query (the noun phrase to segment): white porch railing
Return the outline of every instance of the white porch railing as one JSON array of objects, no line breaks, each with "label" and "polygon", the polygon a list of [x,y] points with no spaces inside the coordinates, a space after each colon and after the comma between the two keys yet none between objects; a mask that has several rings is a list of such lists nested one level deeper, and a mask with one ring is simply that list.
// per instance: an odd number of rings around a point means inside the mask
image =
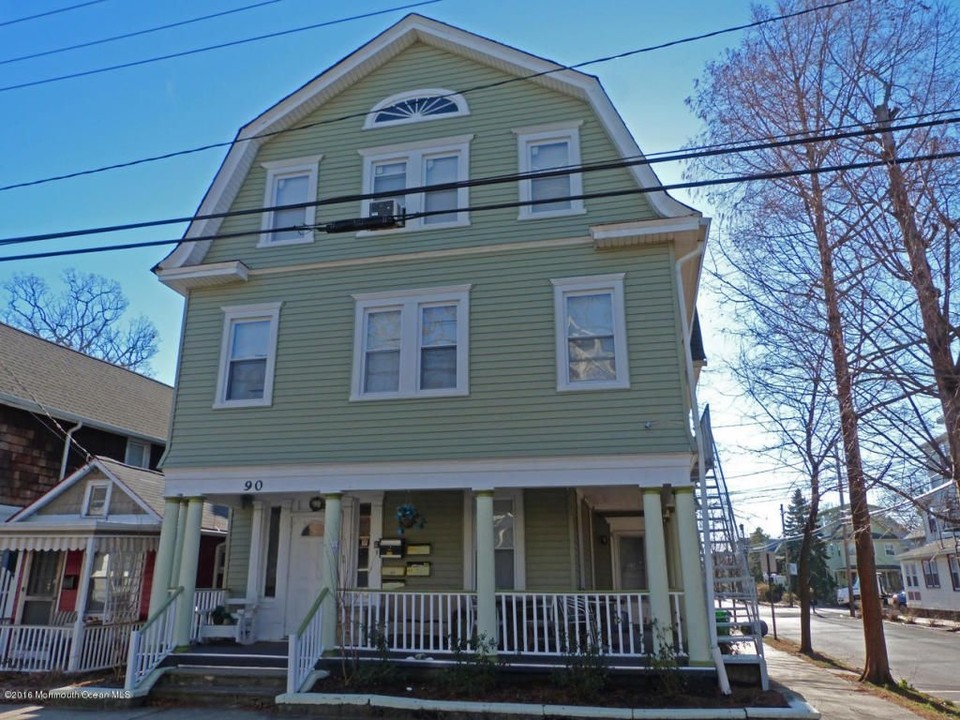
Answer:
[{"label": "white porch railing", "polygon": [[328,589],[324,588],[316,599],[299,627],[297,632],[289,635],[287,689],[289,693],[303,692],[311,674],[324,651],[322,635],[322,614],[320,610],[325,600],[329,602],[335,601],[329,595]]},{"label": "white porch railing", "polygon": [[[654,651],[654,629],[649,612],[649,593],[631,592],[585,592],[563,593],[497,592],[496,603],[499,632],[498,652],[513,654],[553,656],[597,646],[607,655],[615,657],[641,657]],[[468,640],[474,635],[476,618],[476,596],[472,593],[417,593],[365,590],[343,592],[340,610],[340,642],[343,649],[372,651],[387,650],[414,653],[449,653],[455,650],[458,639]],[[665,639],[681,655],[685,632],[682,612],[683,592],[669,592],[672,631],[664,629]]]},{"label": "white porch railing", "polygon": [[182,603],[183,587],[179,587],[143,626],[144,627],[131,633],[127,662],[127,670],[124,688],[129,691],[136,690],[144,680],[170,653],[174,647],[176,617]]},{"label": "white porch railing", "polygon": [[72,626],[23,626],[3,625],[0,629],[0,669],[25,672],[44,672],[67,669],[71,645],[74,630]]},{"label": "white porch railing", "polygon": [[474,633],[476,614],[476,596],[472,593],[429,592],[415,593],[369,590],[356,590],[343,592],[340,613],[341,646],[356,650],[380,650],[385,649],[415,653],[426,652],[445,653],[454,651],[458,639],[469,639]]},{"label": "white porch railing", "polygon": [[100,625],[85,625],[81,631],[81,648],[76,669],[77,673],[111,668],[123,665],[127,654],[131,635],[142,623],[136,622],[128,622]]},{"label": "white porch railing", "polygon": [[224,605],[226,598],[226,591],[221,589],[197,589],[195,592],[195,597],[193,619],[191,625],[191,641],[195,641],[199,639],[200,628],[203,623],[205,614],[217,607]]}]

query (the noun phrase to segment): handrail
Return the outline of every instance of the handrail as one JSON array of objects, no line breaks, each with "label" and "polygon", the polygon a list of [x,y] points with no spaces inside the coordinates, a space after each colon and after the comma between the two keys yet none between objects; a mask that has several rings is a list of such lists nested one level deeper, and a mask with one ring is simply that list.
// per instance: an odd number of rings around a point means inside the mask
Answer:
[{"label": "handrail", "polygon": [[329,588],[324,588],[315,600],[298,629],[296,634],[298,637],[303,635],[307,628],[313,616],[317,611],[325,598],[329,595]]},{"label": "handrail", "polygon": [[184,588],[180,585],[147,621],[140,630],[136,630],[131,633],[127,662],[127,669],[125,681],[125,690],[132,691],[137,690],[144,680],[170,653],[174,646],[174,630],[179,604]]},{"label": "handrail", "polygon": [[322,633],[322,615],[319,611],[325,599],[330,595],[329,588],[323,588],[307,612],[296,633],[289,634],[288,654],[287,692],[292,693],[302,692],[317,662],[324,652]]}]

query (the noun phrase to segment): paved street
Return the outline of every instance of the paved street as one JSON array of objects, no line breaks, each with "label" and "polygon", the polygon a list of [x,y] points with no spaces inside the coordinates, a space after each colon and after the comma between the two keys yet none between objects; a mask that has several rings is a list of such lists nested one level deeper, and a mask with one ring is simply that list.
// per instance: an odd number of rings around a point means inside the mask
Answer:
[{"label": "paved street", "polygon": [[[904,679],[919,690],[955,702],[960,702],[960,688],[956,668],[960,667],[960,635],[940,628],[885,622],[884,627],[891,667],[895,680]],[[834,608],[819,608],[819,616],[812,617],[813,648],[851,666],[862,667],[864,655],[862,626],[859,619],[851,618],[847,610]],[[777,628],[779,637],[799,642],[800,632],[799,607],[791,608],[777,606],[776,610]],[[761,605],[761,617],[771,625],[770,608]]]}]

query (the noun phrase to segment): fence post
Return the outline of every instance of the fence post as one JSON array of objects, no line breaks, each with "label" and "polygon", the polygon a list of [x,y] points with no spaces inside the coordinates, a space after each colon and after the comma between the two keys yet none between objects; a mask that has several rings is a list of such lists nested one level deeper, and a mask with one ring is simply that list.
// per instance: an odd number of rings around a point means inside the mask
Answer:
[{"label": "fence post", "polygon": [[126,691],[133,691],[135,687],[135,676],[138,654],[139,656],[141,634],[139,630],[134,630],[131,634],[130,643],[128,652],[126,673],[124,686]]},{"label": "fence post", "polygon": [[78,617],[73,626],[71,644],[68,662],[66,670],[69,674],[78,671],[81,658],[84,639],[84,623],[82,617],[78,615]]}]

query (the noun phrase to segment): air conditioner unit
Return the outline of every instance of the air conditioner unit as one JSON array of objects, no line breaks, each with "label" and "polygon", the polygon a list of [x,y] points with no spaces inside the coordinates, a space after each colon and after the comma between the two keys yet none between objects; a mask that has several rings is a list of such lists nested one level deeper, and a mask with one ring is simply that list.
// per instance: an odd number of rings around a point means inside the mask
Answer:
[{"label": "air conditioner unit", "polygon": [[403,216],[404,210],[397,200],[388,200],[372,201],[369,206],[369,216],[373,218],[399,218]]}]

